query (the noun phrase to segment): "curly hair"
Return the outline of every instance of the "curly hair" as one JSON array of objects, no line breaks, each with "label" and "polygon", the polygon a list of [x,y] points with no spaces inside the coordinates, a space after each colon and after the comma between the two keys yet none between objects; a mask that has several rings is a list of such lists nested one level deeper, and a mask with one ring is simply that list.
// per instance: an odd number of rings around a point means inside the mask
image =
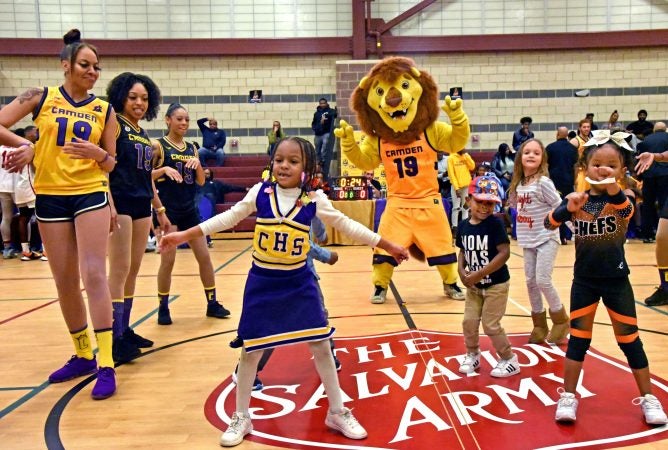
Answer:
[{"label": "curly hair", "polygon": [[286,137],[279,140],[274,147],[271,155],[269,167],[269,177],[271,178],[273,172],[274,158],[276,152],[283,142],[289,141],[297,143],[301,150],[301,154],[304,167],[304,178],[302,181],[300,186],[302,193],[308,192],[311,188],[311,181],[315,176],[316,172],[317,158],[315,148],[311,142],[301,137]]},{"label": "curly hair", "polygon": [[106,91],[109,103],[113,106],[114,110],[119,113],[123,112],[124,108],[125,102],[131,89],[135,84],[139,83],[143,85],[147,91],[148,95],[148,107],[143,119],[149,121],[154,120],[157,116],[161,100],[161,92],[155,83],[147,76],[128,72],[124,72],[112,79],[108,85]]},{"label": "curly hair", "polygon": [[416,68],[415,62],[409,58],[399,57],[390,57],[381,61],[374,66],[367,75],[369,80],[364,87],[358,85],[353,92],[350,102],[351,108],[356,112],[359,125],[363,132],[369,136],[377,136],[401,144],[407,144],[416,140],[427,127],[438,119],[440,112],[438,101],[439,92],[436,83],[429,73],[421,71],[419,77],[412,77],[423,87],[423,92],[420,98],[416,117],[406,131],[397,133],[384,123],[377,113],[367,103],[368,94],[373,85],[373,80],[379,78],[389,82],[393,82],[406,73],[412,74],[412,69]]}]

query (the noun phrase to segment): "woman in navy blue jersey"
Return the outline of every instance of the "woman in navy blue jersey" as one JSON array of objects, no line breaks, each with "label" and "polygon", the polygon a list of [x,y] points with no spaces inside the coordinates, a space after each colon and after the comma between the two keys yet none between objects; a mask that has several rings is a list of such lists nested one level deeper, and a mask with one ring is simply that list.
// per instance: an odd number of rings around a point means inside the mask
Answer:
[{"label": "woman in navy blue jersey", "polygon": [[[171,223],[170,232],[188,229],[199,224],[200,220],[199,213],[195,205],[196,185],[202,186],[205,181],[205,175],[198,156],[198,152],[193,144],[184,140],[190,121],[188,112],[181,104],[173,103],[168,108],[165,118],[168,129],[167,135],[157,140],[153,147],[156,154],[153,175],[160,199],[166,209],[166,213]],[[198,263],[200,278],[204,288],[207,305],[206,315],[210,317],[223,318],[229,316],[230,312],[217,302],[214,272],[205,237],[190,239],[187,243],[192,250]],[[171,275],[176,255],[176,248],[161,252],[161,262],[158,274],[158,294],[159,300],[158,325],[170,325],[172,321],[169,308],[169,292],[171,285]]]},{"label": "woman in navy blue jersey", "polygon": [[115,77],[107,87],[107,97],[117,113],[118,126],[116,132],[117,163],[114,171],[110,173],[110,188],[116,213],[117,228],[110,237],[109,256],[109,286],[112,298],[113,312],[113,357],[116,362],[126,361],[140,355],[139,348],[151,347],[153,342],[136,334],[129,325],[137,275],[140,267],[151,223],[151,205],[155,209],[157,219],[163,232],[168,232],[170,224],[156,190],[151,176],[153,167],[153,148],[147,132],[139,126],[139,120],[153,120],[157,115],[161,98],[159,89],[151,79],[143,75],[126,72]]}]

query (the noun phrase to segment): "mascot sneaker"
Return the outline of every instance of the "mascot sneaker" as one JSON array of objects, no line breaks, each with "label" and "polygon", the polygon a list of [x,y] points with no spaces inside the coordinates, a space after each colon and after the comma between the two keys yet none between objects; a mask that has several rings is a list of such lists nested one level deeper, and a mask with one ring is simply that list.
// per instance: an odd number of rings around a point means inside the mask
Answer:
[{"label": "mascot sneaker", "polygon": [[380,286],[375,286],[375,290],[373,295],[371,296],[370,301],[371,303],[376,304],[382,304],[386,302],[387,289],[385,289]]},{"label": "mascot sneaker", "polygon": [[443,283],[443,286],[445,295],[453,300],[461,301],[465,299],[465,295],[457,284],[458,283],[449,284]]}]

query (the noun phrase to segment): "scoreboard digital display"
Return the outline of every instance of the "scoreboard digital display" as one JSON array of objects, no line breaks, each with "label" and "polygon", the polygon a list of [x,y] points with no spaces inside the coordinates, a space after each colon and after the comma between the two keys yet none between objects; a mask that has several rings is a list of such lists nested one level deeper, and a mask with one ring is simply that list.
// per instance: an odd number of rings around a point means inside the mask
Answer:
[{"label": "scoreboard digital display", "polygon": [[332,189],[330,193],[330,200],[368,200],[368,190],[366,177],[360,176],[345,176],[343,177],[333,178],[331,183]]}]

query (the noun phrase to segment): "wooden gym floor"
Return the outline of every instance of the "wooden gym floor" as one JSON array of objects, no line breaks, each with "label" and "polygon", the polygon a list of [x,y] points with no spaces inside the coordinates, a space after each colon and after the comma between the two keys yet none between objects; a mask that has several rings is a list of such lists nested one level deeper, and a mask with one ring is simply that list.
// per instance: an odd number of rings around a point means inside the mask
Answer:
[{"label": "wooden gym floor", "polygon": [[[156,274],[160,255],[146,253],[137,286],[131,323],[138,333],[155,341],[155,346],[133,362],[117,367],[118,393],[103,402],[89,398],[93,380],[84,378],[50,386],[46,376],[65,362],[72,353],[72,346],[62,319],[49,269],[44,261],[0,260],[0,449],[24,449],[62,448],[73,449],[217,449],[220,432],[208,406],[210,395],[229,380],[239,353],[227,345],[235,334],[245,279],[250,265],[250,239],[216,240],[210,252],[214,263],[219,298],[232,313],[231,318],[222,320],[205,318],[205,302],[194,258],[189,250],[179,250],[173,276],[171,309],[174,323],[168,327],[156,325]],[[334,267],[316,263],[332,323],[337,329],[337,338],[379,335],[413,329],[460,334],[463,303],[445,299],[436,270],[413,260],[398,268],[393,279],[400,303],[391,292],[385,305],[370,305],[371,250],[365,246],[330,246],[340,254],[339,262]],[[659,380],[668,378],[668,307],[649,308],[641,301],[654,291],[657,281],[654,246],[631,240],[626,248],[642,336],[652,375]],[[532,329],[520,250],[513,241],[509,266],[511,274],[510,300],[503,324],[508,333],[526,333]],[[618,360],[625,360],[613,338],[605,308],[599,308],[592,347]],[[553,277],[564,304],[568,305],[574,245],[561,246]],[[610,448],[633,444],[638,448],[668,448],[666,427],[654,430],[653,442],[624,441],[601,444],[597,448]],[[240,449],[312,448],[305,444],[280,443],[269,440],[245,440]],[[430,448],[501,448],[505,446],[460,441],[434,441]],[[387,427],[380,414],[377,421],[366,418],[363,407],[355,400],[356,412],[371,435]],[[270,362],[262,376],[278,382],[295,374],[275,371],[282,364]],[[357,371],[356,362],[343,353],[341,379]],[[364,448],[365,442],[343,440],[340,446],[324,444],[318,448]],[[532,448],[531,439],[517,436],[517,443],[505,448]],[[385,448],[418,448],[406,442],[394,445],[387,438]],[[543,411],[547,423],[554,415],[553,405]],[[488,423],[487,430],[501,430],[503,424]],[[570,447],[568,436],[563,438],[558,448]],[[311,424],[314,429],[326,428],[319,419]],[[624,382],[635,391],[630,374]],[[463,348],[461,336],[456,345]],[[279,361],[285,353],[273,357]],[[627,420],[640,421],[634,415]]]}]

